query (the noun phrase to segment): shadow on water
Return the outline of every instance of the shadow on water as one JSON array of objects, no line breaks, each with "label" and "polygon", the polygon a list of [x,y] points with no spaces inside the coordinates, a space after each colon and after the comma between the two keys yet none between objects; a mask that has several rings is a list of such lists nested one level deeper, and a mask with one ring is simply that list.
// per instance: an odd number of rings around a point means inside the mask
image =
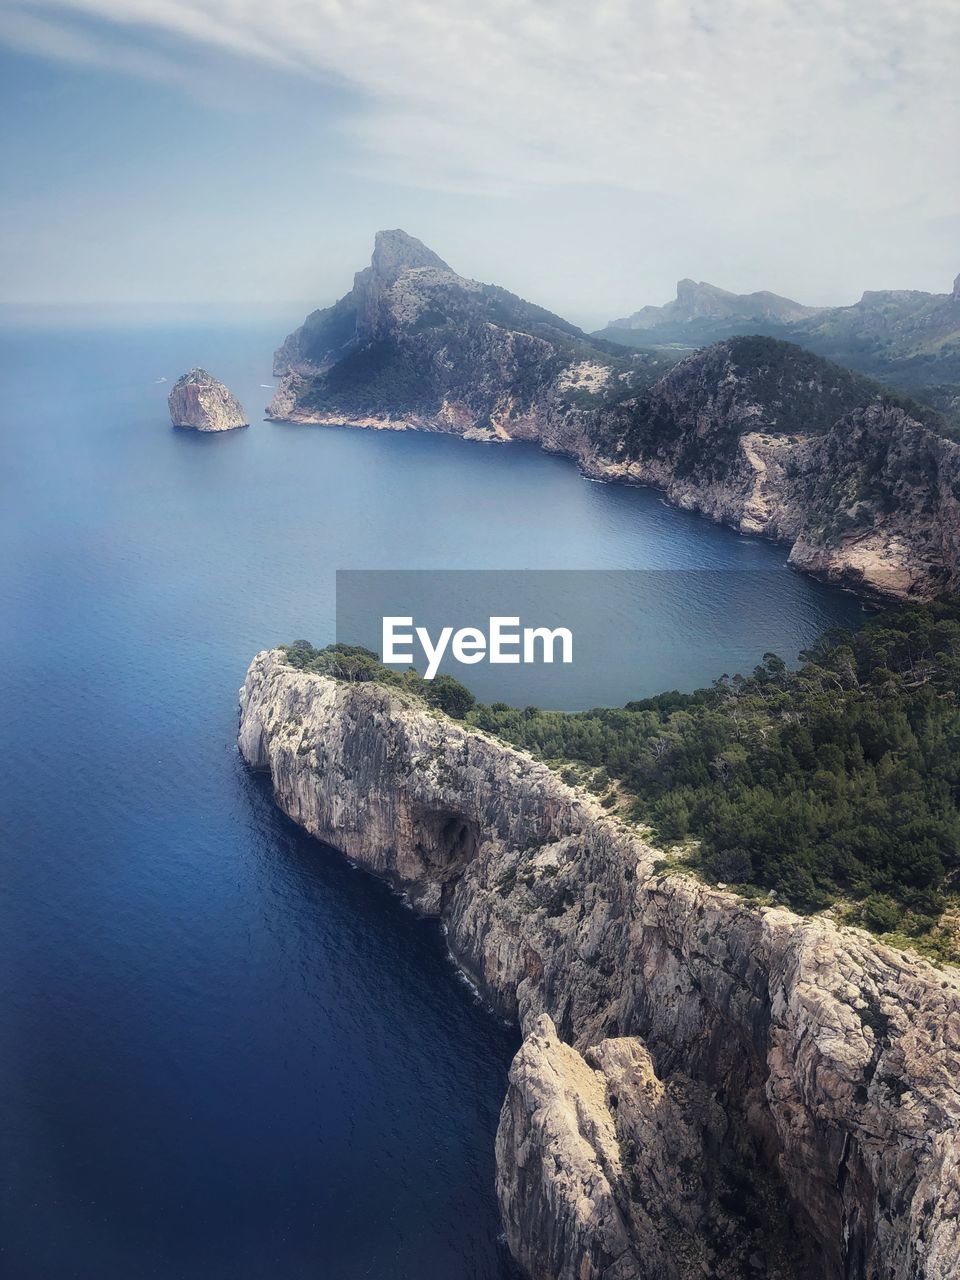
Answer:
[{"label": "shadow on water", "polygon": [[[511,1277],[517,1274],[500,1237],[498,1217],[488,1198],[494,1183],[493,1135],[507,1082],[506,1069],[519,1044],[518,1028],[503,1024],[457,970],[437,921],[420,917],[384,881],[349,862],[338,850],[307,835],[275,807],[267,775],[250,771],[237,760],[260,859],[264,902],[278,904],[278,911],[266,910],[266,927],[279,945],[299,952],[294,968],[322,1029],[304,1030],[307,1051],[314,1054],[315,1087],[328,1096],[344,1093],[343,1072],[362,1071],[370,1095],[357,1100],[355,1081],[349,1091],[349,1113],[337,1117],[352,1135],[368,1125],[378,1131],[378,1142],[361,1153],[370,1194],[367,1202],[329,1206],[340,1237],[336,1246],[338,1277],[354,1275],[344,1257],[344,1239],[355,1241],[362,1255],[355,1274],[402,1277],[414,1274],[408,1256],[392,1270],[389,1256],[399,1242],[409,1255],[408,1230],[417,1240],[417,1276]],[[404,1171],[431,1166],[430,1185],[395,1177],[398,1163]],[[322,1217],[333,1189],[314,1185],[315,1212]],[[296,901],[300,938],[290,938],[290,901]]]}]

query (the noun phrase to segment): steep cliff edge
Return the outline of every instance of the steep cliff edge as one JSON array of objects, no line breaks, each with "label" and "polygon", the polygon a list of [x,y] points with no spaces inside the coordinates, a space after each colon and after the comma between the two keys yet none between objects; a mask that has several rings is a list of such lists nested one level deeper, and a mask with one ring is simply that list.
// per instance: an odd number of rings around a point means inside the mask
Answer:
[{"label": "steep cliff edge", "polygon": [[[276,650],[256,656],[241,692],[240,750],[251,767],[269,770],[277,803],[293,820],[404,890],[419,909],[442,917],[455,958],[504,1014],[519,1018],[527,1037],[513,1067],[498,1138],[498,1190],[510,1247],[531,1276],[615,1280],[646,1276],[811,1275],[890,1280],[948,1280],[960,1264],[960,985],[956,979],[856,932],[741,900],[689,878],[656,873],[657,852],[525,754],[428,710],[411,695],[378,684],[352,685],[294,670]],[[770,1220],[742,1198],[766,1176],[789,1194],[797,1224],[810,1249],[790,1258],[770,1244]],[[752,1160],[762,1172],[745,1180],[739,1168]]]},{"label": "steep cliff edge", "polygon": [[600,410],[590,432],[583,437],[578,452],[587,474],[659,486],[678,505],[747,532],[790,544],[790,564],[831,580],[898,598],[927,598],[956,587],[960,577],[960,446],[914,419],[904,406],[872,395],[860,381],[813,355],[772,339],[744,338],[718,344],[681,363],[638,397]]},{"label": "steep cliff edge", "polygon": [[733,337],[676,363],[678,353],[630,351],[586,334],[564,320],[498,287],[462,278],[420,242],[400,231],[379,232],[371,265],[356,276],[353,289],[333,307],[313,314],[276,352],[275,372],[282,377],[269,416],[297,422],[445,432],[485,441],[527,440],[574,458],[591,478],[657,486],[676,504],[751,533],[789,543],[798,568],[894,597],[929,597],[960,584],[956,530],[960,520],[960,445],[937,433],[935,415],[886,399],[877,385],[790,343],[762,337]]}]

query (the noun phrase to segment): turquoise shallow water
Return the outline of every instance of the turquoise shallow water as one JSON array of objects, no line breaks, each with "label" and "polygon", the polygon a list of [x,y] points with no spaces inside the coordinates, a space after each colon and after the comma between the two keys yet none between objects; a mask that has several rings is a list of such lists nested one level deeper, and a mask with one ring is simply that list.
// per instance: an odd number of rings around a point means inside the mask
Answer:
[{"label": "turquoise shallow water", "polygon": [[[256,650],[298,636],[331,640],[336,568],[694,568],[648,605],[665,640],[656,671],[604,670],[604,687],[578,686],[573,703],[620,700],[648,691],[647,680],[683,688],[754,662],[770,647],[792,656],[825,625],[860,617],[855,601],[786,572],[783,552],[667,508],[652,492],[587,484],[569,463],[525,447],[495,448],[430,437],[288,427],[258,422],[248,430],[205,439],[168,428],[163,382],[200,363],[229,383],[252,412],[267,403],[274,332],[242,329],[0,333],[4,404],[0,433],[0,633],[3,711],[0,1074],[1,1269],[14,1280],[241,1280],[368,1277],[483,1280],[506,1276],[493,1193],[493,1133],[516,1033],[495,1023],[454,974],[435,926],[415,919],[386,890],[286,824],[235,756],[236,691]],[[757,573],[754,593],[729,593],[721,569]],[[710,622],[691,635],[690,615]]]}]

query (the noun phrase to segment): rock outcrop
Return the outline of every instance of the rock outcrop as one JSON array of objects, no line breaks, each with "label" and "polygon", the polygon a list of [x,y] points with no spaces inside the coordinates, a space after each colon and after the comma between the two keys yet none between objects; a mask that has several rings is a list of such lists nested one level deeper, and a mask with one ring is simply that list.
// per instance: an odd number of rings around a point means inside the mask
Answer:
[{"label": "rock outcrop", "polygon": [[236,397],[220,382],[203,369],[195,368],[186,373],[175,383],[168,396],[172,425],[204,432],[219,432],[249,425],[243,409]]},{"label": "rock outcrop", "polygon": [[404,691],[375,684],[351,685],[295,670],[274,650],[255,657],[241,692],[240,750],[250,766],[269,771],[277,803],[295,822],[403,890],[418,909],[442,918],[453,956],[502,1014],[519,1020],[526,1036],[513,1067],[497,1140],[499,1196],[510,1247],[534,1280],[630,1280],[634,1277],[841,1277],[845,1280],[952,1280],[960,1267],[960,981],[856,931],[743,900],[685,876],[661,874],[656,851],[542,764],[473,729],[437,716]]},{"label": "rock outcrop", "polygon": [[293,374],[300,378],[319,376],[365,342],[375,338],[383,297],[405,272],[426,272],[431,279],[448,277],[459,280],[443,260],[420,241],[399,229],[378,232],[370,265],[355,274],[353,289],[332,307],[312,312],[301,327],[288,336],[274,356],[274,375],[280,377]]},{"label": "rock outcrop", "polygon": [[485,441],[529,440],[574,458],[591,478],[655,485],[677,504],[744,531],[789,543],[794,565],[832,580],[897,597],[927,597],[960,583],[955,531],[960,514],[960,447],[884,396],[877,385],[792,344],[766,337],[731,337],[684,359],[627,351],[596,339],[504,290],[460,277],[421,243],[395,230],[379,233],[371,266],[356,275],[353,289],[333,307],[315,314],[279,348],[275,371],[282,377],[269,414],[289,421],[445,432]]},{"label": "rock outcrop", "polygon": [[[590,1259],[590,1274],[632,1280],[649,1276],[703,1280],[703,1275],[741,1276],[752,1252],[767,1276],[796,1274],[791,1262],[778,1257],[774,1231],[753,1247],[748,1226],[722,1210],[715,1186],[720,1180],[712,1164],[723,1145],[728,1120],[709,1087],[676,1073],[666,1083],[658,1078],[650,1052],[639,1037],[617,1036],[581,1053],[560,1040],[550,1016],[540,1015],[534,1022],[513,1064],[497,1137],[498,1194],[510,1250],[530,1276],[564,1280],[581,1280],[584,1258]],[[722,1224],[733,1233],[720,1255],[710,1242]]]},{"label": "rock outcrop", "polygon": [[[275,353],[274,373],[282,379],[269,411],[271,417],[317,423],[361,423],[389,429],[431,429],[505,440],[513,434],[507,422],[530,410],[566,367],[576,360],[610,359],[611,345],[589,339],[577,327],[505,290],[462,277],[421,242],[399,230],[377,233],[371,265],[355,275],[353,289],[332,307],[311,314]],[[624,375],[646,367],[647,361],[628,356],[621,362]]]}]

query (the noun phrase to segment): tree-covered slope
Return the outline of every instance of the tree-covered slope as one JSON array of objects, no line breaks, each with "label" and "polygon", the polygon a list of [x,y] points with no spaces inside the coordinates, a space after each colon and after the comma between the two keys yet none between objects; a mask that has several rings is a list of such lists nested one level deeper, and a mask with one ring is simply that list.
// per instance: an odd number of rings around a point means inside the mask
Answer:
[{"label": "tree-covered slope", "polygon": [[317,651],[303,641],[287,649],[293,666],[349,680],[377,680],[402,685],[444,711],[530,751],[600,793],[608,807],[652,827],[671,858],[710,880],[771,896],[805,912],[838,904],[842,916],[879,932],[904,935],[920,948],[960,962],[956,920],[960,858],[960,599],[882,612],[857,632],[829,631],[804,655],[796,671],[771,654],[748,676],[721,677],[712,687],[689,694],[667,693],[620,707],[577,713],[478,705],[464,687],[447,676],[434,682],[381,667],[374,653],[339,646]]},{"label": "tree-covered slope", "polygon": [[731,338],[713,345],[677,364],[634,400],[602,416],[600,429],[609,433],[611,455],[628,460],[657,452],[669,457],[680,475],[702,467],[715,477],[730,465],[741,436],[751,431],[777,435],[823,435],[845,414],[876,401],[883,389],[867,379],[786,341],[754,335]]},{"label": "tree-covered slope", "polygon": [[629,317],[613,321],[597,335],[624,345],[701,347],[736,335],[761,334],[783,338],[876,379],[889,388],[906,392],[942,413],[954,434],[960,432],[960,280],[958,276],[950,293],[934,294],[913,290],[868,291],[853,305],[842,307],[804,308],[785,299],[774,299],[778,305],[765,305],[763,300],[774,295],[731,295],[704,284],[684,293],[683,286],[694,282],[680,282],[677,300],[662,307],[646,307]]}]

